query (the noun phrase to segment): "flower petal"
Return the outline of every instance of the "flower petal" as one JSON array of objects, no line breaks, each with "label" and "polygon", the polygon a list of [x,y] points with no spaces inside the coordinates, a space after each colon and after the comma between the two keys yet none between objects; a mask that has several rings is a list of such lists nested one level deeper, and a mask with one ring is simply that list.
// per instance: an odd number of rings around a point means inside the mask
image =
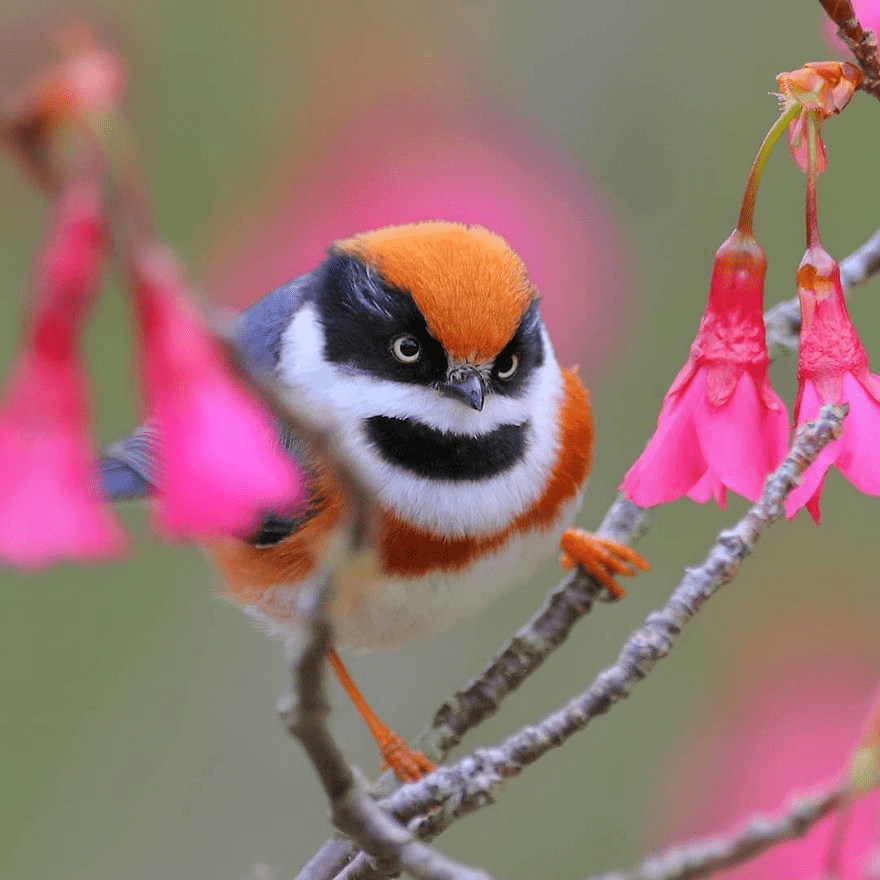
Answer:
[{"label": "flower petal", "polygon": [[861,491],[871,495],[880,495],[880,458],[877,453],[880,442],[880,405],[851,373],[846,373],[843,378],[843,399],[850,404],[849,414],[844,422],[842,436],[840,440],[841,449],[836,461],[837,468]]},{"label": "flower petal", "polygon": [[228,371],[217,346],[196,319],[183,295],[184,283],[172,254],[157,246],[144,247],[131,256],[144,356],[144,380],[149,421],[155,422],[160,440],[160,458],[155,472],[159,492],[155,507],[157,524],[167,534],[188,538],[230,535],[240,537],[252,531],[266,511],[287,512],[301,498],[302,482],[293,461],[281,450],[272,418]]},{"label": "flower petal", "polygon": [[119,556],[125,549],[124,534],[99,501],[94,481],[94,457],[86,431],[87,406],[85,377],[74,362],[44,362],[27,353],[11,379],[8,395],[0,413],[0,559],[15,566],[36,567],[67,559],[91,561]]},{"label": "flower petal", "polygon": [[650,507],[677,499],[689,493],[706,473],[707,464],[701,452],[694,421],[694,413],[705,393],[705,370],[700,370],[685,389],[678,395],[667,395],[659,415],[655,433],[640,456],[626,474],[620,487],[632,501],[642,507]]},{"label": "flower petal", "polygon": [[726,488],[714,472],[709,468],[694,486],[687,494],[688,498],[698,503],[705,503],[714,499],[721,509],[726,508]]},{"label": "flower petal", "polygon": [[768,410],[751,373],[742,372],[732,395],[725,406],[715,406],[707,400],[701,401],[695,420],[701,449],[710,469],[726,487],[754,502],[760,497],[766,478],[779,464],[786,454],[789,432],[788,414],[778,397],[778,407]]},{"label": "flower petal", "polygon": [[163,459],[159,480],[161,486],[156,511],[157,524],[163,533],[185,538],[226,535],[242,536],[254,531],[267,510],[285,513],[302,501],[302,484],[291,463],[280,452],[273,438],[277,433],[273,424],[258,404],[224,377],[220,380],[205,379],[190,391],[185,400],[166,399],[153,414],[162,439]]},{"label": "flower petal", "polygon": [[[835,440],[823,448],[818,457],[807,469],[802,476],[800,484],[788,496],[785,503],[786,517],[791,520],[800,508],[806,506],[817,525],[820,519],[819,502],[825,477],[828,470],[835,462],[841,450],[841,440]],[[800,408],[797,416],[799,425],[814,419],[818,416],[822,404],[813,381],[806,380],[803,384]]]}]

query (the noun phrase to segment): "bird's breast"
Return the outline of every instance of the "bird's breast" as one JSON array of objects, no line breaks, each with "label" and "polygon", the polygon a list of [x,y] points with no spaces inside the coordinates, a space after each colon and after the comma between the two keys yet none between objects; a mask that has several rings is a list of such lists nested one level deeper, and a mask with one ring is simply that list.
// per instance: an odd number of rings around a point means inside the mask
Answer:
[{"label": "bird's breast", "polygon": [[[489,505],[497,528],[473,531],[461,528],[452,504],[447,515],[455,528],[446,530],[425,526],[407,515],[407,506],[381,500],[377,545],[380,569],[374,581],[336,596],[333,614],[340,642],[367,648],[387,648],[442,629],[481,609],[511,587],[528,579],[540,562],[557,549],[560,534],[573,520],[591,464],[592,422],[587,394],[576,376],[565,371],[563,397],[554,416],[555,454],[548,468],[542,470],[537,492],[525,508],[508,506],[503,493],[483,495],[478,489],[499,479],[459,481],[452,486],[461,494],[462,504]],[[229,596],[273,629],[287,635],[297,630],[296,598],[302,584],[309,581],[321,545],[339,524],[345,507],[341,492],[329,473],[322,473],[315,512],[294,535],[272,547],[258,548],[236,542],[216,555],[226,573]],[[436,509],[440,487],[450,489],[445,481],[433,477],[430,482],[435,491],[413,482],[419,505]]]}]

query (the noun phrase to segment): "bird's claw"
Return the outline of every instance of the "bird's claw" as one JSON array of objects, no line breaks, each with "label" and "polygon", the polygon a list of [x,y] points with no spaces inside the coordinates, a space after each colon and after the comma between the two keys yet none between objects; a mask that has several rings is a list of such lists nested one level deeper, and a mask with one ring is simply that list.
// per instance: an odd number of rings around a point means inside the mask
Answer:
[{"label": "bird's claw", "polygon": [[420,752],[410,747],[406,741],[398,734],[392,731],[387,731],[387,735],[378,743],[383,759],[382,770],[391,769],[402,782],[414,782],[436,769],[436,765]]},{"label": "bird's claw", "polygon": [[562,552],[560,562],[566,569],[578,564],[597,579],[613,598],[618,599],[624,596],[624,590],[616,580],[616,576],[634,577],[638,570],[647,571],[651,567],[637,552],[618,542],[595,535],[582,529],[570,528],[563,533],[560,544]]}]

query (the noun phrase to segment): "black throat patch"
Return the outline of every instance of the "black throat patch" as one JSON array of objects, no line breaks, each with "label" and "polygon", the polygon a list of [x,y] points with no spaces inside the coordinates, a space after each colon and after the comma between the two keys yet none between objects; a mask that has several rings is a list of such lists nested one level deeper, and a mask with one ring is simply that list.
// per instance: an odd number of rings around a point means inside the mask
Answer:
[{"label": "black throat patch", "polygon": [[522,425],[508,424],[502,425],[487,433],[474,436],[443,431],[413,420],[374,415],[366,420],[367,437],[379,450],[385,459],[419,476],[453,482],[471,481],[490,478],[509,470],[521,460],[525,449],[528,422]]}]

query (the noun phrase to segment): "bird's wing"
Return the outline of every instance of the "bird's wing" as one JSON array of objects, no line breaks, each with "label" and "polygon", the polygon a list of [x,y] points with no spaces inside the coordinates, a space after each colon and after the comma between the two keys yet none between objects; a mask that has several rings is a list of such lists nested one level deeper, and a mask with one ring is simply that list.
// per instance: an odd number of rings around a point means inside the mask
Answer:
[{"label": "bird's wing", "polygon": [[98,460],[98,471],[104,497],[107,501],[118,502],[147,499],[153,494],[155,487],[152,475],[158,438],[158,433],[155,427],[148,424],[137,428],[132,434],[108,447],[105,454]]},{"label": "bird's wing", "polygon": [[[246,361],[257,371],[273,374],[279,361],[283,334],[289,325],[293,314],[301,306],[314,279],[314,272],[299,277],[276,289],[235,318],[235,331]],[[96,465],[105,500],[116,502],[149,499],[156,491],[154,464],[160,439],[157,425],[146,423],[125,438],[109,446]],[[298,527],[302,518],[288,518],[268,513],[254,539],[256,543],[273,543],[290,534]],[[307,458],[296,436],[286,431],[280,431],[280,441],[305,473],[309,472]]]}]

